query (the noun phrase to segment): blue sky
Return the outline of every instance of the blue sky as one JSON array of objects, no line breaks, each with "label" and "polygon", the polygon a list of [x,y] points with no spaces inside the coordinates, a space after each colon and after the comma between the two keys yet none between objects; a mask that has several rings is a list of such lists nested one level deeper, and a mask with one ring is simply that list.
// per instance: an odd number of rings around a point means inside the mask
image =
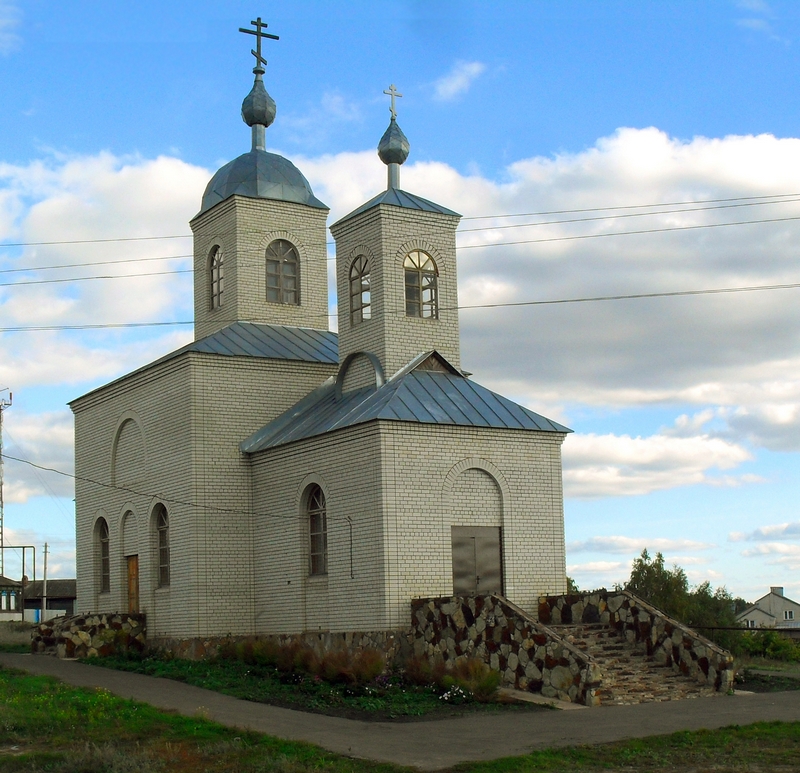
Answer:
[{"label": "blue sky", "polygon": [[[460,303],[466,305],[800,283],[795,257],[800,215],[800,7],[791,2],[712,0],[705,2],[275,2],[46,2],[0,0],[0,65],[4,105],[0,135],[0,284],[65,279],[61,283],[0,286],[0,328],[191,320],[191,282],[189,269],[188,225],[213,170],[249,148],[249,133],[237,113],[252,80],[251,40],[236,31],[260,14],[281,41],[265,43],[267,86],[279,109],[266,143],[298,164],[335,220],[381,190],[386,178],[374,150],[389,118],[384,88],[397,83],[399,123],[412,143],[401,186],[465,214],[459,237]],[[646,547],[685,567],[693,582],[708,580],[752,600],[773,584],[800,598],[800,383],[799,288],[766,291],[461,311],[463,363],[475,379],[575,429],[564,445],[568,570],[585,589],[625,580],[631,559]],[[14,390],[14,406],[5,413],[6,453],[67,472],[72,470],[71,417],[65,402],[187,341],[192,328],[176,327],[0,333],[0,386]],[[6,462],[6,541],[53,545],[52,572],[66,576],[75,571],[70,478]],[[182,238],[64,244],[69,241],[145,237]],[[584,211],[509,219],[503,214]],[[19,559],[9,552],[6,572],[13,575]],[[101,274],[115,279],[71,281]]]}]

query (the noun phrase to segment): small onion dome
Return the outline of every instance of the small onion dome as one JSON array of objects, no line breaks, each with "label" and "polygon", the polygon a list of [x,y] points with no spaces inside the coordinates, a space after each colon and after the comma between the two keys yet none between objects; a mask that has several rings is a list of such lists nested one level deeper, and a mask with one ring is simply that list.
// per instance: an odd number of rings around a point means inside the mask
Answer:
[{"label": "small onion dome", "polygon": [[408,157],[410,149],[409,142],[394,118],[392,118],[389,126],[380,141],[378,147],[378,154],[383,163],[388,164],[403,164]]},{"label": "small onion dome", "polygon": [[241,112],[243,120],[248,126],[261,125],[267,127],[271,125],[276,115],[276,105],[274,101],[265,89],[260,73],[257,73],[252,89],[243,102]]}]

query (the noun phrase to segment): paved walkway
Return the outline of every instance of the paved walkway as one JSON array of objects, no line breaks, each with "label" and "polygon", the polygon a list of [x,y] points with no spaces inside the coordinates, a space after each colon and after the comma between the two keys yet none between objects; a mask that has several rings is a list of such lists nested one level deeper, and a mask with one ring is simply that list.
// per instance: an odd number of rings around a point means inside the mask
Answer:
[{"label": "paved walkway", "polygon": [[247,729],[287,739],[307,741],[342,755],[412,766],[422,770],[436,770],[464,762],[522,755],[537,748],[599,743],[674,732],[774,720],[800,721],[800,691],[715,697],[628,706],[609,706],[580,711],[560,711],[467,716],[451,719],[405,723],[364,722],[306,713],[245,701],[178,682],[106,669],[51,657],[0,653],[0,664],[39,674],[49,674],[75,686],[102,687],[123,698],[130,698],[191,716],[201,710],[205,716],[228,726]]}]

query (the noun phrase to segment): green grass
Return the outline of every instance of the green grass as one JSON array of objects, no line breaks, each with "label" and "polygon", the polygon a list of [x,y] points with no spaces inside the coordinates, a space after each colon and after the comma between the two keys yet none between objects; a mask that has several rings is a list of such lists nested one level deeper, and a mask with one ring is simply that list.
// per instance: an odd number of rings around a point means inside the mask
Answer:
[{"label": "green grass", "polygon": [[[199,717],[183,717],[114,696],[105,691],[69,687],[49,677],[36,676],[0,667],[0,772],[9,773],[48,771],[55,773],[156,773],[161,771],[243,773],[398,773],[405,768],[344,758],[304,743],[284,741],[266,736],[227,728]],[[800,723],[773,722],[709,731],[689,732],[609,744],[543,750],[521,757],[460,765],[453,769],[462,773],[589,773],[597,771],[683,773],[690,771],[757,771],[798,770],[800,757]]]},{"label": "green grass", "polygon": [[727,771],[784,771],[800,769],[800,723],[771,722],[742,726],[733,726],[711,731],[678,732],[674,734],[601,745],[542,750],[523,757],[503,759],[485,763],[473,763],[457,766],[454,770],[475,773],[570,773],[574,771],[631,771],[660,772],[713,771],[719,773]]},{"label": "green grass", "polygon": [[410,719],[425,716],[451,716],[469,712],[526,711],[549,711],[549,707],[533,704],[513,705],[473,701],[455,689],[446,693],[440,688],[405,684],[399,677],[381,677],[367,685],[330,684],[311,675],[295,672],[285,673],[272,666],[245,663],[234,659],[194,661],[153,657],[106,657],[85,660],[89,664],[172,679],[251,701],[266,703],[295,709],[368,720]]},{"label": "green grass", "polygon": [[401,769],[392,766],[352,761],[324,751],[309,744],[285,741],[258,734],[232,730],[199,717],[184,717],[163,712],[144,704],[118,698],[105,691],[69,687],[49,677],[30,675],[0,667],[0,772],[51,771],[55,773],[97,773],[131,771],[146,773],[153,771],[256,771],[356,773],[387,773]]}]

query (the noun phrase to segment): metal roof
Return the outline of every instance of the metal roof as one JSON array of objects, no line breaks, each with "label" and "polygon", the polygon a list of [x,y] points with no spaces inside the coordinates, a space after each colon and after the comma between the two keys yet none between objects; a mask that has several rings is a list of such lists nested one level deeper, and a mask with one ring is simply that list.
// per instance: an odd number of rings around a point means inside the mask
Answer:
[{"label": "metal roof", "polygon": [[253,149],[230,162],[219,169],[208,183],[203,196],[200,214],[233,195],[239,195],[251,198],[263,198],[298,203],[317,208],[328,209],[326,205],[314,196],[310,184],[294,164],[284,157],[258,149]]},{"label": "metal roof", "polygon": [[236,322],[216,332],[170,353],[146,366],[150,367],[170,360],[187,352],[197,352],[228,356],[244,356],[334,364],[338,364],[338,337],[336,333],[325,330],[244,322]]},{"label": "metal roof", "polygon": [[236,322],[208,336],[190,343],[113,381],[70,401],[70,405],[95,392],[150,368],[167,362],[189,352],[197,352],[225,356],[241,356],[331,364],[338,364],[338,337],[336,333],[326,330],[245,322]]},{"label": "metal roof", "polygon": [[418,369],[400,373],[379,388],[369,387],[344,393],[337,398],[336,382],[333,377],[293,407],[240,444],[242,452],[251,453],[375,420],[383,420],[430,424],[481,427],[567,433],[571,430],[515,403],[458,374]]},{"label": "metal roof", "polygon": [[341,223],[380,204],[387,204],[387,205],[460,217],[459,213],[455,212],[440,205],[418,196],[395,188],[389,188],[342,218],[336,222]]},{"label": "metal roof", "polygon": [[[77,595],[75,579],[48,579],[47,584],[47,593],[48,599],[61,598],[75,599]],[[25,587],[25,599],[42,598],[43,592],[43,580],[30,581]]]}]

